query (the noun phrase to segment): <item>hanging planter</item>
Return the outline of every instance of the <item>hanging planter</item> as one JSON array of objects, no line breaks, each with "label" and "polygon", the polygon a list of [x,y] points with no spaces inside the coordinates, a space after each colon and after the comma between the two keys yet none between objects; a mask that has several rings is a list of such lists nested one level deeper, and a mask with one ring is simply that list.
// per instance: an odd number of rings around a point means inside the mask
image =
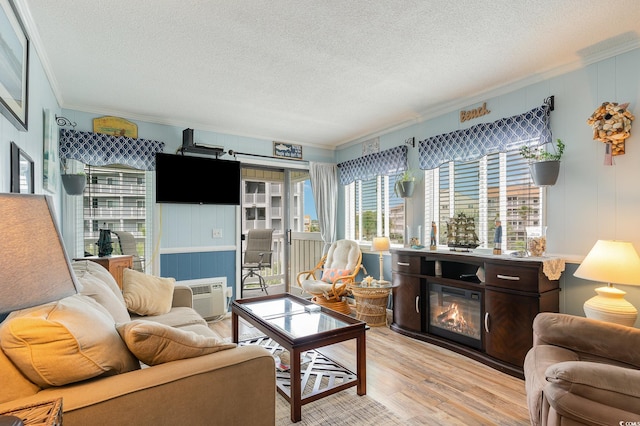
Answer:
[{"label": "hanging planter", "polygon": [[533,149],[528,146],[524,146],[520,148],[520,154],[531,161],[530,166],[531,176],[535,186],[551,186],[555,184],[559,175],[560,161],[564,151],[565,145],[560,139],[557,139],[557,143],[554,154],[538,147]]},{"label": "hanging planter", "polygon": [[398,197],[407,198],[412,196],[414,191],[415,181],[397,181],[395,185],[395,191]]},{"label": "hanging planter", "polygon": [[414,191],[415,183],[416,178],[413,176],[412,172],[407,170],[403,174],[398,176],[395,183],[394,187],[394,191],[397,196],[403,198],[408,198],[412,196]]},{"label": "hanging planter", "polygon": [[543,161],[535,162],[530,164],[530,170],[533,182],[537,186],[551,186],[555,184],[559,174],[560,164],[560,160],[552,160],[548,161]]},{"label": "hanging planter", "polygon": [[82,195],[86,184],[86,176],[83,172],[83,174],[65,174],[61,175],[61,179],[64,187],[68,195]]}]

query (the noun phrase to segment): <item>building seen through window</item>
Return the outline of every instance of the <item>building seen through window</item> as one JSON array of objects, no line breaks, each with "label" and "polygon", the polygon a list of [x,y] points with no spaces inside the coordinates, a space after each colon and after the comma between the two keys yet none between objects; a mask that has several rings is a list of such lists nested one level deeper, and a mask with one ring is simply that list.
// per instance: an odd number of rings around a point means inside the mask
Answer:
[{"label": "building seen through window", "polygon": [[[131,233],[135,239],[136,250],[143,266],[147,257],[145,248],[148,224],[147,201],[147,172],[122,166],[85,166],[84,171],[87,176],[87,184],[84,191],[82,206],[82,230],[84,251],[85,255],[98,255],[97,243],[100,229],[108,229],[112,231],[125,231]],[[116,234],[112,234],[114,254],[121,254]]]},{"label": "building seen through window", "polygon": [[429,242],[431,223],[435,222],[437,230],[437,242],[440,247],[448,246],[447,223],[461,213],[473,220],[480,248],[493,248],[493,242],[496,219],[501,221],[503,232],[502,238],[505,251],[525,250],[526,228],[541,226],[543,208],[542,189],[533,185],[530,176],[528,161],[516,151],[490,154],[476,161],[464,162],[448,162],[435,169],[424,171],[425,193],[425,222],[413,225],[406,224],[405,214],[405,200],[396,196],[393,190],[394,177],[381,176],[367,181],[357,181],[345,186],[345,237],[369,244],[375,236],[389,236],[392,244],[405,245],[404,239],[418,234],[417,227],[421,228],[420,242],[424,245]]}]

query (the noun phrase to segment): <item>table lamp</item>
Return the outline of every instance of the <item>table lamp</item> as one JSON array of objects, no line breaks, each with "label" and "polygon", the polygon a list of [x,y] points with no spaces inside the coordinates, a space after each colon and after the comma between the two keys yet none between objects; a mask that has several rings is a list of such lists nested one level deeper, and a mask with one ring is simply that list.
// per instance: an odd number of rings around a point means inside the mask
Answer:
[{"label": "table lamp", "polygon": [[587,317],[629,326],[633,326],[637,317],[637,309],[630,303],[624,299],[625,292],[616,288],[612,284],[640,285],[640,257],[630,242],[607,240],[598,240],[573,275],[577,277],[595,281],[607,282],[607,286],[600,287],[595,290],[597,295],[585,302],[583,309]]},{"label": "table lamp", "polygon": [[77,293],[78,285],[65,249],[62,238],[54,218],[52,197],[42,195],[1,193],[0,198],[0,231],[2,250],[0,261],[0,314],[4,314],[17,310],[50,302]]},{"label": "table lamp", "polygon": [[390,250],[390,241],[388,237],[374,237],[372,244],[372,251],[376,251],[380,252],[379,256],[380,268],[380,277],[379,282],[384,282],[383,267],[383,252]]}]

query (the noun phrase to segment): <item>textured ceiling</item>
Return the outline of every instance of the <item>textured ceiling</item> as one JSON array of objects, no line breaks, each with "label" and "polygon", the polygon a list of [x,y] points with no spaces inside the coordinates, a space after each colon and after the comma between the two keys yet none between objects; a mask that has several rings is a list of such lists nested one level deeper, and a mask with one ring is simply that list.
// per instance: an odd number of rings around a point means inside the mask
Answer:
[{"label": "textured ceiling", "polygon": [[84,0],[16,0],[62,107],[159,123],[295,143],[333,147],[436,114],[438,110],[471,100],[490,91],[585,61],[621,46],[639,47],[640,0],[607,2],[588,0],[460,0],[456,1],[316,0],[133,0],[88,1]]}]

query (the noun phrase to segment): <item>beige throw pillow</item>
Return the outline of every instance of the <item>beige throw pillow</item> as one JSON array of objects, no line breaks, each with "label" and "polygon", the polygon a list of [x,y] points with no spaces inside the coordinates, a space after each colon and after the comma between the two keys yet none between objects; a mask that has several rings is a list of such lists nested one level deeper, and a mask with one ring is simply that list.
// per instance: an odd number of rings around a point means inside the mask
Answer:
[{"label": "beige throw pillow", "polygon": [[117,329],[129,349],[139,360],[148,365],[155,365],[181,359],[191,358],[212,353],[219,351],[236,347],[235,343],[223,343],[213,337],[201,335],[191,331],[182,330],[159,323],[143,320],[135,320],[130,322],[116,325]]},{"label": "beige throw pillow", "polygon": [[127,348],[116,331],[113,319],[106,309],[87,296],[77,294],[57,301],[11,313],[0,327],[0,341],[2,349],[7,356],[29,380],[41,387],[59,386],[87,379],[107,373],[113,374],[125,372],[140,368],[139,362]]},{"label": "beige throw pillow", "polygon": [[90,297],[107,309],[114,319],[114,323],[117,323],[130,321],[130,317],[128,312],[121,292],[111,274],[102,266],[92,261],[76,261],[71,264],[81,286],[79,293]]},{"label": "beige throw pillow", "polygon": [[168,313],[171,309],[175,284],[175,279],[158,277],[140,272],[130,269],[124,269],[123,274],[123,295],[128,310],[141,316],[152,315],[162,315]]}]

